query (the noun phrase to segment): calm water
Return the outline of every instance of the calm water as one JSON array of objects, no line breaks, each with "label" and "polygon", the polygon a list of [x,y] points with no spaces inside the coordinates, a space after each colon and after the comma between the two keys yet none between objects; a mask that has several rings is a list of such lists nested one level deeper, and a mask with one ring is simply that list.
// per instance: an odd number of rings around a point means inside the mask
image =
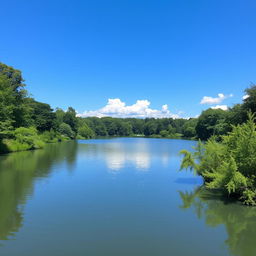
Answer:
[{"label": "calm water", "polygon": [[179,172],[180,157],[177,153],[182,149],[190,149],[196,143],[192,141],[136,138],[123,138],[119,139],[95,140],[64,143],[49,145],[43,150],[15,153],[0,157],[0,255],[7,256],[126,256],[192,256],[225,256],[229,255],[256,256],[256,208],[245,207],[238,204],[224,201],[201,188],[201,179],[188,172]]}]

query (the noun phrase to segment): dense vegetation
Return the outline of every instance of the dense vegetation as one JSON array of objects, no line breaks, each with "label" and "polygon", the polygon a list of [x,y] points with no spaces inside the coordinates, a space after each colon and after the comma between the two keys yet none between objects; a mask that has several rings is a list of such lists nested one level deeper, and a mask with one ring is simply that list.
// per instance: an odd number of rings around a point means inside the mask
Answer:
[{"label": "dense vegetation", "polygon": [[0,153],[33,149],[42,148],[46,142],[48,143],[72,139],[87,139],[99,136],[135,136],[133,135],[173,138],[183,136],[188,137],[195,137],[195,120],[175,119],[170,118],[160,119],[140,119],[130,118],[126,119],[109,117],[99,118],[94,117],[86,118],[77,117],[76,112],[71,106],[67,111],[58,108],[54,111],[49,104],[39,102],[30,97],[25,88],[24,80],[20,71],[4,64],[0,62]]},{"label": "dense vegetation", "polygon": [[221,190],[224,194],[237,198],[247,205],[256,205],[256,121],[255,117],[256,113],[256,86],[253,86],[246,90],[246,96],[243,104],[237,105],[225,112],[208,110],[204,111],[198,119],[196,130],[198,137],[206,141],[205,143],[199,142],[194,152],[189,152],[185,150],[181,151],[184,156],[180,169],[192,169],[204,178],[206,188]]},{"label": "dense vegetation", "polygon": [[25,88],[24,80],[20,71],[4,64],[0,63],[0,153],[41,148],[47,143],[55,142],[72,139],[87,139],[99,136],[144,136],[164,138],[176,138],[181,137],[194,138],[206,141],[203,145],[199,140],[198,146],[194,152],[181,151],[184,155],[181,168],[190,168],[203,177],[208,188],[222,190],[229,195],[235,195],[247,205],[256,205],[256,128],[255,124],[256,102],[256,86],[254,85],[245,90],[247,96],[242,104],[238,104],[226,111],[219,109],[207,109],[197,118],[181,119],[164,118],[160,119],[148,118],[144,119],[128,118],[124,119],[107,117],[100,118],[94,117],[82,118],[77,116],[75,110],[70,106],[67,111],[58,108],[54,111],[48,104],[37,101],[29,96]]},{"label": "dense vegetation", "polygon": [[191,138],[205,140],[209,139],[213,135],[219,138],[232,130],[232,125],[243,124],[247,119],[247,110],[256,111],[256,87],[255,85],[245,91],[250,97],[246,98],[243,104],[238,104],[226,111],[219,109],[210,109],[203,111],[199,118],[181,119],[164,118],[160,119],[151,118],[141,119],[132,118],[90,117],[85,118],[77,117],[75,109],[69,107],[67,111],[58,108],[54,111],[49,104],[39,102],[29,96],[25,88],[24,80],[20,71],[4,64],[0,63],[0,153],[40,148],[46,143],[72,139],[87,139],[102,136],[142,136],[162,138]]}]

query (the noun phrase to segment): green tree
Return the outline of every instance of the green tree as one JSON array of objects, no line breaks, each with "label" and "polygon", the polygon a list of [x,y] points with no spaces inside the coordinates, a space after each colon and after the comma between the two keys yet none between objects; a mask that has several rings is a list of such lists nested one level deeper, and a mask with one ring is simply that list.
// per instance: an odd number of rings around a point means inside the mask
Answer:
[{"label": "green tree", "polygon": [[56,128],[56,116],[49,104],[38,102],[32,99],[31,98],[30,105],[31,113],[31,117],[33,121],[33,126],[34,124],[37,129],[37,130],[41,132],[45,131],[49,131]]},{"label": "green tree", "polygon": [[194,170],[205,179],[206,187],[213,189],[221,189],[226,193],[230,195],[237,195],[245,204],[252,205],[256,205],[256,124],[254,123],[255,119],[252,114],[249,114],[249,118],[247,122],[237,126],[234,126],[231,132],[227,135],[221,137],[221,142],[216,142],[215,138],[213,137],[207,141],[204,145],[200,142],[196,150],[192,153],[185,150],[180,152],[185,155],[184,156],[180,169],[187,168],[195,169]]},{"label": "green tree", "polygon": [[156,122],[155,123],[155,119],[149,119],[145,121],[144,134],[147,136],[154,135],[152,134],[157,134],[157,130],[158,126]]},{"label": "green tree", "polygon": [[78,120],[76,116],[76,110],[71,107],[69,107],[67,111],[68,112],[65,112],[63,119],[64,123],[68,124],[75,133],[77,133],[78,127]]},{"label": "green tree", "polygon": [[10,81],[4,76],[0,74],[0,134],[6,133],[7,131],[12,129],[14,122],[13,118],[13,114],[15,107],[15,98],[13,94],[13,90],[12,90]]},{"label": "green tree", "polygon": [[121,136],[130,136],[132,133],[132,124],[131,126],[130,122],[120,122],[119,125],[118,130],[118,134]]},{"label": "green tree", "polygon": [[222,135],[227,133],[227,132],[230,128],[229,124],[226,122],[226,118],[228,113],[226,111],[219,109],[208,109],[204,111],[203,111],[201,115],[199,116],[198,121],[195,128],[196,132],[198,138],[202,140],[206,140],[210,138],[213,135]]},{"label": "green tree", "polygon": [[108,135],[107,130],[104,124],[102,123],[100,123],[96,125],[95,128],[95,132],[97,136],[106,136]]},{"label": "green tree", "polygon": [[197,125],[197,120],[196,118],[192,118],[188,120],[187,119],[187,123],[186,121],[183,127],[183,131],[182,132],[184,137],[191,138],[196,136],[196,129],[195,129]]},{"label": "green tree", "polygon": [[75,136],[74,132],[71,128],[69,124],[63,123],[59,126],[59,132],[63,135],[73,139]]},{"label": "green tree", "polygon": [[256,113],[256,85],[253,84],[253,85],[245,90],[245,92],[247,96],[244,100],[243,104],[242,105],[243,111],[244,109],[247,113],[247,111],[251,111],[252,113]]},{"label": "green tree", "polygon": [[5,107],[9,108],[9,110],[11,109],[12,114],[10,119],[13,126],[16,127],[22,126],[24,124],[24,120],[27,114],[28,109],[27,108],[25,104],[24,100],[27,96],[27,91],[24,89],[25,85],[20,71],[4,64],[0,62],[0,89],[2,92],[2,96],[7,93],[7,99],[2,102],[2,106],[5,105]]},{"label": "green tree", "polygon": [[82,138],[89,139],[95,137],[95,135],[92,129],[88,127],[88,125],[87,124],[83,124],[82,126],[78,128],[78,133]]},{"label": "green tree", "polygon": [[57,108],[55,112],[56,120],[56,126],[59,127],[62,122],[63,124],[64,120],[63,122],[65,114],[65,113],[61,108]]}]

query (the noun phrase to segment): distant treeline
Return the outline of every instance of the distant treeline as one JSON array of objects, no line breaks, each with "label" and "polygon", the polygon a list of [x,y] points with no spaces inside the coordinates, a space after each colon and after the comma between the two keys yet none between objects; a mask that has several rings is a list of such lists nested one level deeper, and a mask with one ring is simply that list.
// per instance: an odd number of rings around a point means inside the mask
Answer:
[{"label": "distant treeline", "polygon": [[246,98],[243,104],[236,105],[227,111],[216,109],[209,109],[203,112],[198,118],[184,119],[180,119],[164,118],[160,119],[150,118],[143,119],[129,118],[117,118],[105,117],[101,118],[93,117],[82,118],[76,116],[76,111],[70,106],[67,111],[58,108],[53,110],[49,104],[39,102],[29,96],[25,88],[24,80],[20,71],[4,64],[0,62],[0,152],[5,152],[25,150],[44,147],[44,143],[54,142],[71,139],[87,139],[102,136],[143,136],[165,138],[190,138],[206,140],[212,135],[223,135],[230,131],[232,126],[247,121],[246,112],[250,109],[255,112],[256,93],[255,85],[245,91],[250,97]]}]

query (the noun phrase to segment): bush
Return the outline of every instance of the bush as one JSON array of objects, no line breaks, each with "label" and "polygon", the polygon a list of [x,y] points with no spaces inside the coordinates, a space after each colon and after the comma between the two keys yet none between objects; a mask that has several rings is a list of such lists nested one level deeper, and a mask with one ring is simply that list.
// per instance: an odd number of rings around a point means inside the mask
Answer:
[{"label": "bush", "polygon": [[75,133],[74,132],[71,128],[70,125],[66,124],[67,123],[62,123],[61,125],[60,123],[59,130],[60,134],[66,136],[70,138],[74,138],[75,137]]},{"label": "bush", "polygon": [[45,143],[54,143],[58,142],[62,140],[61,137],[61,135],[56,132],[52,129],[50,131],[46,131],[41,134],[40,137]]},{"label": "bush", "polygon": [[206,186],[211,189],[221,189],[229,195],[233,195],[238,196],[247,205],[256,205],[256,130],[255,119],[253,115],[249,113],[249,118],[247,122],[241,125],[235,126],[229,134],[221,137],[221,141],[217,142],[214,136],[203,145],[200,141],[197,147],[193,153],[184,150],[180,153],[184,155],[184,157],[181,165],[181,169],[186,168],[194,169],[195,172],[204,178]]},{"label": "bush", "polygon": [[15,129],[12,133],[12,139],[3,139],[1,145],[1,152],[11,152],[29,150],[34,149],[43,148],[45,144],[39,136],[38,137],[37,130],[33,127],[28,128],[22,127]]},{"label": "bush", "polygon": [[78,133],[79,137],[76,138],[80,139],[89,139],[95,137],[95,135],[92,129],[90,128],[85,124],[78,129]]}]

